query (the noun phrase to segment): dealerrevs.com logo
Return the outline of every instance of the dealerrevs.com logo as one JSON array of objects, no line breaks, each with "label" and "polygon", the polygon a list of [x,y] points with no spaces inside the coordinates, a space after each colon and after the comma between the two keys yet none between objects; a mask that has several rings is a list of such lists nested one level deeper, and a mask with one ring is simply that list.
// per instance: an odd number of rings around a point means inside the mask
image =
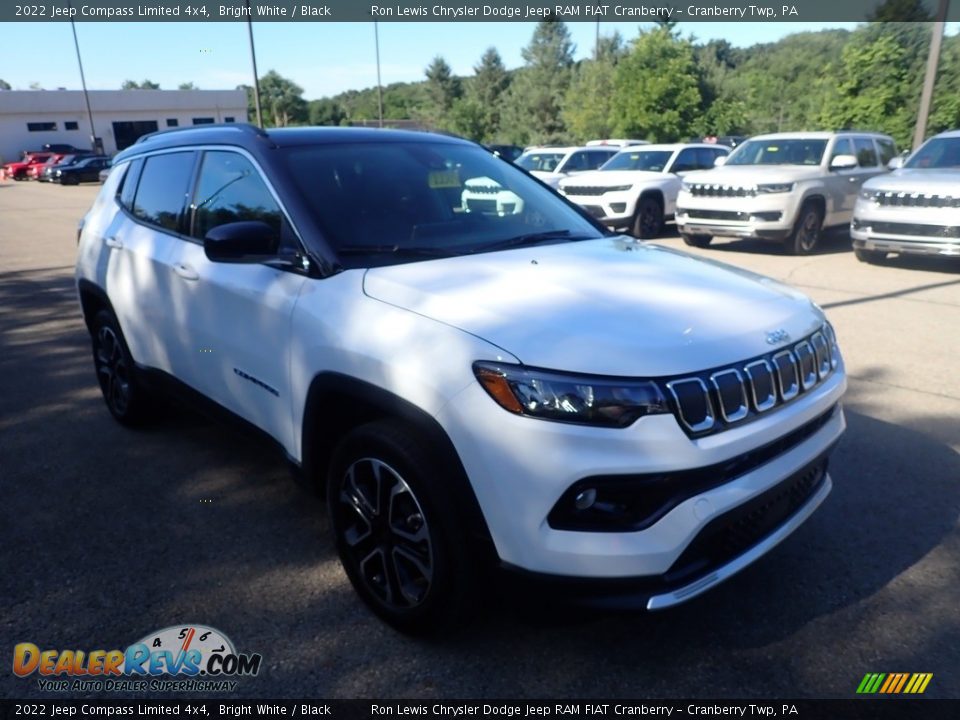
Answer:
[{"label": "dealerrevs.com logo", "polygon": [[16,644],[13,656],[13,671],[16,676],[26,678],[36,674],[39,688],[45,691],[234,691],[239,683],[235,678],[257,676],[263,657],[256,653],[238,653],[230,639],[216,629],[200,625],[182,625],[169,627],[150,634],[123,650],[74,650],[42,649],[36,644],[28,642]]}]

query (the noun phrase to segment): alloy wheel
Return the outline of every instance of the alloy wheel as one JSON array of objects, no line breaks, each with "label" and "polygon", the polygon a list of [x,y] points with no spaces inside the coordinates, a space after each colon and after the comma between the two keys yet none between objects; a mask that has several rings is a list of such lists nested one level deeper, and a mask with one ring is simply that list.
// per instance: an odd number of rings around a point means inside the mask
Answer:
[{"label": "alloy wheel", "polygon": [[101,326],[98,331],[95,353],[97,375],[104,396],[109,407],[118,415],[123,416],[128,411],[130,396],[130,370],[120,341],[113,329],[107,326]]},{"label": "alloy wheel", "polygon": [[419,501],[400,473],[382,461],[372,458],[361,458],[348,467],[342,479],[336,511],[345,553],[353,564],[357,575],[368,591],[384,606],[392,610],[410,610],[423,603],[433,583],[434,559],[430,530]]}]

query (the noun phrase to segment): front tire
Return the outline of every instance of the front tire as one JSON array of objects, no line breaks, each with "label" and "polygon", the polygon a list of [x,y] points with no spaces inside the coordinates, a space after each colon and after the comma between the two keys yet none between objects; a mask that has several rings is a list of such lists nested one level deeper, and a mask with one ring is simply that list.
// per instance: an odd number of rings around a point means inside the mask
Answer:
[{"label": "front tire", "polygon": [[877,265],[882,264],[885,260],[888,252],[858,248],[854,248],[854,256],[861,262]]},{"label": "front tire", "polygon": [[451,487],[450,471],[424,439],[400,421],[377,421],[357,428],[346,436],[335,451],[327,484],[328,509],[341,563],[355,590],[374,613],[398,630],[412,634],[430,634],[456,624],[472,605],[475,597],[473,589],[477,569]]},{"label": "front tire", "polygon": [[821,234],[823,219],[823,212],[817,203],[807,201],[802,207],[796,222],[792,231],[785,241],[785,248],[788,254],[795,255],[810,255],[816,250]]},{"label": "front tire", "polygon": [[135,365],[115,316],[109,310],[103,309],[95,315],[91,328],[94,361],[97,377],[103,397],[111,414],[120,423],[127,426],[141,426],[151,415],[151,398],[138,379]]},{"label": "front tire", "polygon": [[712,236],[708,235],[697,235],[683,234],[682,237],[684,243],[688,246],[699,248],[706,248],[712,243]]},{"label": "front tire", "polygon": [[660,233],[664,224],[664,218],[663,209],[660,203],[655,197],[641,197],[636,208],[632,230],[632,234],[638,239],[649,239],[656,238]]}]

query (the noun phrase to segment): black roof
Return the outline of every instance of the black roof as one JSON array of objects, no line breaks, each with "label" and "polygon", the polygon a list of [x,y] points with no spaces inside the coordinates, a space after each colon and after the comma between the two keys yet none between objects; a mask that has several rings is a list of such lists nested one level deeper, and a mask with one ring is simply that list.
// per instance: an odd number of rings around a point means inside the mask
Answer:
[{"label": "black roof", "polygon": [[227,123],[170,129],[142,136],[135,144],[119,153],[115,158],[116,162],[142,153],[159,149],[208,144],[234,145],[244,147],[258,144],[262,147],[290,147],[308,145],[349,143],[434,142],[473,144],[468,141],[447,135],[391,129],[348,127],[299,127],[264,130],[246,123]]}]

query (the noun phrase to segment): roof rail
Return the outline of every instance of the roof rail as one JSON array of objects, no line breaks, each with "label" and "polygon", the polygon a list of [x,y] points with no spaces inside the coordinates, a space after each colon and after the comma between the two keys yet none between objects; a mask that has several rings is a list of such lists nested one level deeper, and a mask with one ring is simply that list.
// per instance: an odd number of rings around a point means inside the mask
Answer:
[{"label": "roof rail", "polygon": [[208,124],[195,125],[173,128],[169,128],[152,132],[139,137],[134,144],[139,144],[143,142],[159,136],[168,136],[175,133],[196,131],[209,128],[224,129],[233,129],[266,138],[268,136],[265,130],[249,123],[212,123]]}]

